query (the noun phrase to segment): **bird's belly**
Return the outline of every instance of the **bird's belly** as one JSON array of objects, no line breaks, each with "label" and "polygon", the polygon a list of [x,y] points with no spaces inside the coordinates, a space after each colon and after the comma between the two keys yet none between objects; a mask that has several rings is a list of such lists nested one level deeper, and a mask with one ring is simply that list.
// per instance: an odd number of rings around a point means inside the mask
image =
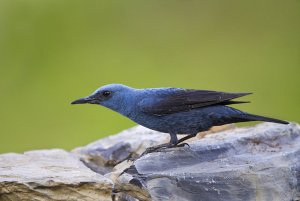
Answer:
[{"label": "bird's belly", "polygon": [[186,134],[195,134],[199,132],[209,130],[213,126],[222,125],[239,121],[235,117],[241,113],[241,111],[229,107],[223,106],[212,106],[210,107],[205,107],[188,111],[159,116],[151,115],[147,115],[145,114],[140,116],[137,119],[133,120],[142,125],[148,128],[158,131],[167,133]]},{"label": "bird's belly", "polygon": [[131,119],[133,120],[139,124],[146,127],[151,129],[154,130],[166,133],[187,134],[195,134],[201,131],[207,130],[212,126],[210,122],[211,121],[204,120],[208,118],[206,118],[202,115],[200,111],[198,112],[183,112],[165,115],[161,116],[149,115],[138,116],[140,117],[136,119]]},{"label": "bird's belly", "polygon": [[166,126],[167,124],[170,130],[170,131],[179,134],[195,134],[201,131],[208,130],[211,126],[210,121],[204,121],[204,117],[197,112],[196,113],[184,112],[186,113],[182,112],[183,113],[179,113],[167,115],[163,118],[163,123],[164,121]]}]

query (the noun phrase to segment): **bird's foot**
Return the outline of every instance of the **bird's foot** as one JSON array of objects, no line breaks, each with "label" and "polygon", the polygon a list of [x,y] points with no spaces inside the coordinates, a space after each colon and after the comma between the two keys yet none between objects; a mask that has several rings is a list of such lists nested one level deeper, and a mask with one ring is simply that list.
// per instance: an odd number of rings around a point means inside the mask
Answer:
[{"label": "bird's foot", "polygon": [[187,145],[189,147],[191,146],[187,143],[180,143],[182,144],[177,144],[173,146],[176,147],[183,147]]},{"label": "bird's foot", "polygon": [[165,143],[167,144],[156,145],[158,146],[148,147],[139,157],[139,158],[145,155],[150,153],[162,151],[162,150],[176,146],[177,145],[174,145],[170,143]]},{"label": "bird's foot", "polygon": [[186,144],[189,148],[189,144],[187,143],[176,144],[166,143],[167,144],[163,144],[147,148],[139,157],[139,158],[147,154],[155,152],[159,152],[164,150],[168,148],[180,147],[184,147]]}]

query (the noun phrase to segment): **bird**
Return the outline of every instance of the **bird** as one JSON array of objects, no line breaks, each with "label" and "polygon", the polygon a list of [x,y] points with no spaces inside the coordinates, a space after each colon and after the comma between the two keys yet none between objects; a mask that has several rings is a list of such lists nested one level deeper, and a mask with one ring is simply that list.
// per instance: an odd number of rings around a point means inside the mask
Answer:
[{"label": "bird", "polygon": [[[164,148],[168,148],[178,146],[187,139],[194,137],[200,132],[209,130],[212,126],[219,126],[232,123],[255,121],[262,121],[283,124],[289,124],[289,122],[273,118],[266,117],[248,113],[234,108],[228,105],[247,103],[249,101],[238,101],[234,100],[252,93],[233,93],[217,91],[177,88],[170,87],[156,88],[150,88],[138,89],[120,84],[109,84],[99,88],[90,95],[86,97],[75,100],[70,104],[94,104],[106,107],[125,116],[138,124],[153,130],[170,134],[170,142],[150,148],[146,150],[147,153]],[[179,140],[177,136],[181,134],[187,135]]]}]

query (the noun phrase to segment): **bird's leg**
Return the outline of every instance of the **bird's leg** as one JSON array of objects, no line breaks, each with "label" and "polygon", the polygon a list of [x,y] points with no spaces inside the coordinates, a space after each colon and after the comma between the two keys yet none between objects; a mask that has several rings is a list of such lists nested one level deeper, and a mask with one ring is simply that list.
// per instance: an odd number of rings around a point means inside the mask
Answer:
[{"label": "bird's leg", "polygon": [[178,140],[177,144],[175,145],[180,146],[189,145],[186,143],[179,144],[182,142],[191,138],[195,137],[197,134],[192,134],[188,135]]},{"label": "bird's leg", "polygon": [[165,143],[163,144],[162,144],[146,148],[146,149],[141,155],[136,158],[133,158],[129,157],[128,159],[129,161],[133,161],[139,158],[140,158],[145,155],[149,153],[156,152],[157,152],[164,149],[169,148],[175,145],[171,144],[172,143]]},{"label": "bird's leg", "polygon": [[161,144],[156,146],[149,147],[138,157],[141,157],[149,153],[156,152],[157,152],[163,149],[169,148],[175,145],[171,144],[172,143],[163,143],[165,144]]},{"label": "bird's leg", "polygon": [[171,136],[170,143],[168,144],[173,144],[174,145],[178,144],[178,139],[176,133],[170,133],[170,138]]},{"label": "bird's leg", "polygon": [[177,142],[178,144],[178,139],[176,133],[170,133],[170,136],[171,138],[169,143],[162,144],[155,146],[147,148],[140,156],[141,157],[149,153],[156,152],[160,151],[164,149],[169,148],[176,146]]},{"label": "bird's leg", "polygon": [[191,134],[184,137],[179,140],[178,139],[176,134],[174,133],[170,133],[170,136],[171,138],[169,143],[162,144],[155,146],[147,148],[139,157],[141,157],[149,153],[156,152],[160,151],[167,148],[177,147],[181,147],[186,145],[190,146],[186,143],[181,143],[184,141],[191,138],[196,136],[198,134]]}]

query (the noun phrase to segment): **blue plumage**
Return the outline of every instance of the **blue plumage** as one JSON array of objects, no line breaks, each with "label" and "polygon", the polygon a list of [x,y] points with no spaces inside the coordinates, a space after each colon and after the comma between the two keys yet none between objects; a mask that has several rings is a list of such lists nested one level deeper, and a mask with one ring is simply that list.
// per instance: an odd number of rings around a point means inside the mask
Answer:
[{"label": "blue plumage", "polygon": [[170,143],[174,145],[181,141],[177,141],[177,134],[190,134],[188,138],[194,136],[199,132],[208,130],[213,126],[222,125],[231,123],[253,121],[266,121],[285,124],[288,124],[288,122],[271,118],[249,114],[227,106],[232,104],[245,103],[240,101],[234,101],[233,99],[250,94],[248,93],[231,93],[203,90],[198,90],[174,88],[160,88],[136,89],[119,84],[110,84],[97,89],[94,93],[87,97],[76,100],[71,104],[77,104],[88,103],[101,105],[111,109],[129,118],[139,124],[151,129],[162,132],[169,133],[171,137]]}]

